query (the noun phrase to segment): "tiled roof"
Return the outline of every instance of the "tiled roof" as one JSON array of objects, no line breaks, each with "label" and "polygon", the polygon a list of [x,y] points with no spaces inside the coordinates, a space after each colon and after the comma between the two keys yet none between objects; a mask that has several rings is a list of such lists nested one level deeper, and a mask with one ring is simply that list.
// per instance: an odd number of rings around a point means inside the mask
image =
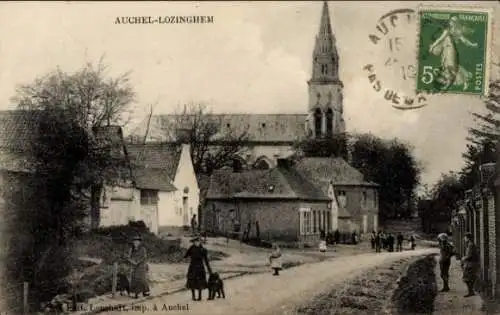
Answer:
[{"label": "tiled roof", "polygon": [[158,191],[172,192],[177,190],[175,186],[171,182],[166,170],[162,169],[149,168],[141,167],[134,167],[134,175],[136,186],[137,188],[141,189],[160,190]]},{"label": "tiled roof", "polygon": [[158,169],[162,169],[166,171],[166,173],[170,179],[174,180],[179,162],[182,149],[181,145],[148,143],[149,144],[127,144],[126,147],[132,164],[137,166]]},{"label": "tiled roof", "polygon": [[[307,115],[303,114],[210,114],[205,117],[215,120],[221,127],[221,132],[230,131],[236,136],[240,135],[244,132],[248,133],[249,140],[260,142],[293,142],[304,137]],[[179,120],[178,115],[161,115],[153,117],[151,121],[148,136],[148,141],[164,141],[171,142],[176,140],[176,130]],[[146,127],[141,125],[132,134],[139,137],[144,137]]]},{"label": "tiled roof", "polygon": [[5,150],[14,151],[25,151],[29,148],[29,144],[32,139],[34,132],[37,128],[40,120],[40,112],[36,111],[14,110],[9,110],[7,111],[0,111],[0,148]]},{"label": "tiled roof", "polygon": [[332,181],[334,185],[338,185],[339,186],[344,185],[348,186],[353,185],[358,186],[377,186],[376,184],[365,181],[362,173],[350,165],[342,158],[328,157],[303,157],[296,162],[294,166],[300,173],[305,175],[308,178],[315,181],[319,181],[328,182]]},{"label": "tiled roof", "polygon": [[207,199],[249,198],[270,199],[286,199],[309,200],[322,200],[327,201],[331,200],[321,190],[300,176],[294,171],[279,167],[268,170],[253,170],[241,172],[234,172],[225,170],[215,172],[211,177],[207,195]]}]

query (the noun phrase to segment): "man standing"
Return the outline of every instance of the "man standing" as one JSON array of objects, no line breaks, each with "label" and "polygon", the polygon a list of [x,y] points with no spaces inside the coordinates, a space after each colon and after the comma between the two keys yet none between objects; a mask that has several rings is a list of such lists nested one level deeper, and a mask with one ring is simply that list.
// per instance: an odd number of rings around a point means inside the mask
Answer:
[{"label": "man standing", "polygon": [[446,233],[442,233],[438,235],[438,239],[440,250],[440,257],[439,261],[440,269],[440,274],[443,281],[443,285],[442,292],[446,292],[450,290],[449,285],[449,272],[451,261],[452,256],[455,255],[455,249],[452,244],[448,242],[448,237]]},{"label": "man standing", "polygon": [[192,233],[195,234],[196,234],[197,222],[196,214],[195,213],[192,217],[191,222]]},{"label": "man standing", "polygon": [[475,295],[474,290],[474,285],[477,278],[477,274],[479,269],[479,257],[476,246],[474,243],[471,233],[466,233],[464,238],[465,242],[466,252],[465,256],[461,259],[461,263],[463,270],[463,280],[467,286],[469,292],[463,297],[469,297]]},{"label": "man standing", "polygon": [[398,232],[397,237],[397,251],[402,251],[402,246],[404,238],[401,232]]}]

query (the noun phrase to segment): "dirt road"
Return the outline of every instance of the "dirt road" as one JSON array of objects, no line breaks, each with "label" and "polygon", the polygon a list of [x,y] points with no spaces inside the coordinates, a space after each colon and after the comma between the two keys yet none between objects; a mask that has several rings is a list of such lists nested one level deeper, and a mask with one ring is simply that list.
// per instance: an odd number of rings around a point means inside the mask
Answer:
[{"label": "dirt road", "polygon": [[263,315],[282,314],[293,314],[296,306],[308,301],[314,296],[323,292],[356,276],[373,267],[396,260],[400,258],[427,254],[436,252],[436,249],[421,249],[414,251],[408,251],[393,253],[370,253],[348,257],[341,257],[324,262],[304,265],[284,271],[279,277],[273,277],[271,273],[250,275],[226,281],[226,300],[220,299],[212,301],[206,301],[208,291],[204,291],[203,301],[195,302],[191,300],[191,294],[187,291],[161,297],[128,307],[127,311],[117,311],[102,313],[100,314],[116,314],[131,313],[156,314],[239,314],[246,315],[259,314]]}]

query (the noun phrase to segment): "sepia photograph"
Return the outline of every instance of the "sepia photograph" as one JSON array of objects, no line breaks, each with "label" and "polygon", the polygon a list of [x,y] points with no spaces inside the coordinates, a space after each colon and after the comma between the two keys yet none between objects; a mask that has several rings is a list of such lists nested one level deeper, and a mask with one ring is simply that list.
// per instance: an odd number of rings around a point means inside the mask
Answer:
[{"label": "sepia photograph", "polygon": [[8,1],[0,3],[0,200],[0,314],[70,314],[74,315],[159,314],[313,315],[500,314],[500,16],[500,2],[493,1],[203,1]]}]

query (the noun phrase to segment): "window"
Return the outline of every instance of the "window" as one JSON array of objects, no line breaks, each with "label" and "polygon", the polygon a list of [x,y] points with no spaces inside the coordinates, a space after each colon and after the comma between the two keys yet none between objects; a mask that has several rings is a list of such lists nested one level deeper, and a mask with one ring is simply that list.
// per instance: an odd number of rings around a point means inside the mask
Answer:
[{"label": "window", "polygon": [[322,113],[320,109],[316,109],[314,115],[314,125],[315,137],[317,138],[321,137],[322,133]]},{"label": "window", "polygon": [[367,193],[368,192],[364,191],[362,193],[362,206],[365,207],[367,206]]},{"label": "window", "polygon": [[328,66],[324,64],[322,64],[321,67],[321,74],[323,75],[327,75],[328,70]]},{"label": "window", "polygon": [[329,107],[326,113],[326,132],[328,136],[332,136],[333,134],[333,110],[330,108]]},{"label": "window", "polygon": [[263,123],[261,124],[262,128],[265,128],[267,126],[265,125],[267,124]]},{"label": "window", "polygon": [[312,214],[313,225],[313,229],[312,232],[315,233],[317,232],[317,213],[318,212],[314,211],[312,212],[313,216]]},{"label": "window", "polygon": [[143,204],[156,204],[158,200],[158,191],[154,190],[141,190],[140,194],[140,203]]},{"label": "window", "polygon": [[340,190],[339,192],[338,190],[338,195],[337,199],[338,199],[339,206],[344,207],[348,206],[347,205],[347,196],[345,191]]},{"label": "window", "polygon": [[376,209],[378,206],[378,196],[377,191],[374,191],[373,194],[373,205]]},{"label": "window", "polygon": [[231,126],[229,123],[225,126],[228,128],[232,127]]},{"label": "window", "polygon": [[311,212],[310,208],[301,208],[299,211],[299,215],[300,235],[309,235],[311,232],[311,227],[312,223],[311,218]]}]

